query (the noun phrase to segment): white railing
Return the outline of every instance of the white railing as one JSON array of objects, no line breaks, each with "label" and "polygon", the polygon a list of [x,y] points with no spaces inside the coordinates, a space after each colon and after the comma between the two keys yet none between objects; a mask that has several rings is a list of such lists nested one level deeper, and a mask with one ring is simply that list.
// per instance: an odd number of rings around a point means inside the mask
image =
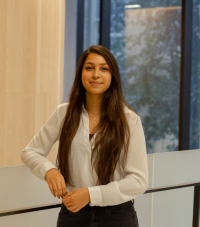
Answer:
[{"label": "white railing", "polygon": [[[188,151],[183,151],[149,154],[148,155],[149,179],[149,186],[147,192],[141,196],[135,199],[135,207],[139,220],[140,227],[199,227],[200,198],[199,194],[200,190],[199,181],[200,183],[200,150],[190,150]],[[14,225],[23,227],[32,226],[46,226],[50,227],[56,226],[57,219],[60,208],[61,200],[53,197],[50,192],[46,182],[40,180],[32,174],[27,166],[10,167],[0,168],[0,226],[10,227]],[[195,185],[195,194],[194,192]]]}]

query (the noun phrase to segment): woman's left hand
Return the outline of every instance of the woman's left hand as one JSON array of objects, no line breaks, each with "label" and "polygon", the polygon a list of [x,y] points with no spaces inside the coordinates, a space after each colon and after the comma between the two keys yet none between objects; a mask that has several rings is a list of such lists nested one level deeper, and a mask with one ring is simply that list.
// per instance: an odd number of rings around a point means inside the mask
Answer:
[{"label": "woman's left hand", "polygon": [[77,212],[85,206],[90,202],[90,197],[88,188],[79,188],[81,189],[77,189],[65,195],[62,201],[69,211],[71,211],[75,213]]}]

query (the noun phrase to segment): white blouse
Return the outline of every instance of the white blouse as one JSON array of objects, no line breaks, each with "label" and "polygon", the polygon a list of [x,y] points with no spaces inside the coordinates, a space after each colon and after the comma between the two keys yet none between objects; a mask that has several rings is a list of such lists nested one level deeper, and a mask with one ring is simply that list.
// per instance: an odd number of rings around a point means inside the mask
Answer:
[{"label": "white blouse", "polygon": [[[88,204],[91,206],[101,206],[99,207],[117,205],[129,201],[144,193],[147,189],[148,183],[148,170],[146,148],[145,139],[140,117],[125,106],[124,109],[129,126],[131,135],[130,140],[127,163],[123,170],[121,160],[120,162],[120,166],[115,169],[114,176],[114,181],[109,183],[106,185],[100,185],[96,186],[97,180],[97,175],[94,167],[92,172],[91,159],[91,149],[94,145],[93,142],[98,132],[97,131],[89,142],[89,118],[87,110],[82,106],[81,118],[78,130],[72,142],[70,155],[71,159],[69,165],[74,187],[66,185],[66,188],[68,193],[76,189],[83,188],[88,188],[91,202]],[[21,158],[22,162],[29,167],[31,172],[39,178],[45,181],[45,175],[48,170],[56,167],[47,158],[48,155],[54,143],[59,140],[59,131],[67,110],[68,103],[63,103],[65,104],[58,105],[56,109],[39,131],[22,151]],[[120,178],[119,167],[124,174]]]}]

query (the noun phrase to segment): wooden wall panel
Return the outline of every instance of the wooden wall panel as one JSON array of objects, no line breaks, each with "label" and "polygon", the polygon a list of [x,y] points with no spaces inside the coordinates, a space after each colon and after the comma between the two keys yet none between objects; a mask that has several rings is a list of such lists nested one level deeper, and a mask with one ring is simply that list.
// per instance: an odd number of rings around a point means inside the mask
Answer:
[{"label": "wooden wall panel", "polygon": [[[62,103],[63,97],[63,73],[64,51],[64,34],[65,12],[65,0],[0,0],[0,94],[0,167],[23,165],[20,159],[22,149],[26,146],[56,108],[58,104]],[[58,144],[55,144],[52,149],[48,157],[50,161],[55,162],[57,153]]]}]

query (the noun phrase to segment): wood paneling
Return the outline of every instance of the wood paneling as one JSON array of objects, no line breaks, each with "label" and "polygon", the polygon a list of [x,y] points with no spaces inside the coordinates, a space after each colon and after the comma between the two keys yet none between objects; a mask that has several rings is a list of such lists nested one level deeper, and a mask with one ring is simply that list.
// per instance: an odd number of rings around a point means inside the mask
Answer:
[{"label": "wood paneling", "polygon": [[[58,104],[62,103],[63,97],[63,73],[64,51],[64,34],[65,12],[65,0],[0,0],[0,95],[0,167],[23,165],[20,158],[22,149],[26,146],[56,108]],[[50,161],[55,162],[57,153],[58,144],[55,144],[52,149],[48,157]]]}]

